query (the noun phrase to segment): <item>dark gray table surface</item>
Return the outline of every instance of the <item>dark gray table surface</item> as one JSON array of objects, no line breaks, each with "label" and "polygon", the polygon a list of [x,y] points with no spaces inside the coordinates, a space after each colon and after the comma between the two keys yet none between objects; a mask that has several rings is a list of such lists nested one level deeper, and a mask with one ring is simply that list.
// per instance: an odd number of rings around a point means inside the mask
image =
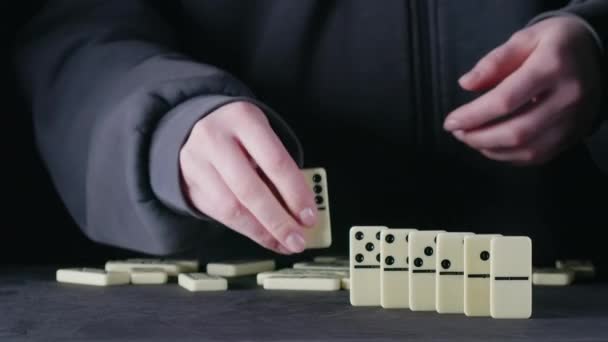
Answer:
[{"label": "dark gray table surface", "polygon": [[55,283],[53,268],[0,269],[0,340],[14,341],[29,340],[54,341],[76,340],[81,341],[108,340],[175,341],[189,340],[234,341],[316,341],[320,340],[341,341],[364,340],[382,341],[405,340],[438,341],[608,341],[608,284],[582,284],[561,288],[534,287],[533,318],[528,320],[496,320],[488,318],[469,318],[462,315],[442,315],[431,312],[412,312],[408,310],[354,307],[348,304],[348,291],[324,292],[266,291],[255,286],[253,277],[233,280],[229,291],[212,293],[191,293],[174,284],[145,286],[120,286],[101,288]]}]

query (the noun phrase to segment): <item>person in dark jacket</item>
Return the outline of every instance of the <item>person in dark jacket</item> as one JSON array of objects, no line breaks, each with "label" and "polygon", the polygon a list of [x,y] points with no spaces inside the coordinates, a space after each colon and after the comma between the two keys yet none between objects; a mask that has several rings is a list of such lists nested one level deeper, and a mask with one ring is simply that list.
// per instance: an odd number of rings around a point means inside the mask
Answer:
[{"label": "person in dark jacket", "polygon": [[335,250],[346,251],[348,227],[357,223],[531,235],[548,257],[569,254],[576,243],[587,253],[592,239],[572,237],[573,230],[592,232],[606,227],[605,204],[592,196],[606,197],[608,180],[592,159],[593,139],[603,133],[606,68],[605,45],[608,40],[608,0],[556,1],[525,0],[483,1],[319,1],[95,1],[54,0],[49,2],[19,36],[16,60],[20,81],[31,102],[38,147],[62,200],[83,231],[94,241],[152,254],[170,254],[198,248],[211,255],[246,253],[236,245],[250,246],[239,234],[278,254],[303,252],[302,232],[317,221],[313,197],[298,168],[322,166],[328,170]]}]

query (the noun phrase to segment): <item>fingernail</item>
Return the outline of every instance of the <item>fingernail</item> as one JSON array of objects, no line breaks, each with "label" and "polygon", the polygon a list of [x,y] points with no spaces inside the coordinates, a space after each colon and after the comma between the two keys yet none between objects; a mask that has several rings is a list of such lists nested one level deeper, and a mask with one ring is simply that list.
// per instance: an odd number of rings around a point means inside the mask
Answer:
[{"label": "fingernail", "polygon": [[461,130],[457,130],[453,132],[453,134],[458,140],[462,140],[464,137],[464,132]]},{"label": "fingernail", "polygon": [[459,125],[459,121],[454,119],[447,119],[444,125],[444,129],[451,131],[458,129],[460,124]]},{"label": "fingernail", "polygon": [[300,212],[300,219],[303,224],[307,226],[313,226],[316,222],[316,216],[314,210],[311,208],[306,208]]},{"label": "fingernail", "polygon": [[298,234],[300,233],[292,232],[287,238],[285,242],[286,245],[292,252],[299,253],[303,251],[305,247],[305,243],[306,243],[302,235]]}]

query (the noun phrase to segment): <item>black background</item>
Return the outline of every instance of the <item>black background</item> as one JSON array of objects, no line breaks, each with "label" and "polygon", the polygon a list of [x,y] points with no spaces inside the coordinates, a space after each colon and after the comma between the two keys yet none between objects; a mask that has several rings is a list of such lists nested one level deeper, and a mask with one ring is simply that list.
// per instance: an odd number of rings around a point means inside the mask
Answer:
[{"label": "black background", "polygon": [[[2,179],[4,183],[2,190],[2,200],[3,204],[0,243],[0,264],[71,264],[76,263],[81,265],[96,264],[111,258],[125,257],[135,254],[130,252],[94,243],[86,238],[80,231],[61,202],[40,159],[35,146],[31,118],[25,101],[21,96],[13,73],[12,48],[19,29],[45,2],[40,0],[11,2],[11,8],[5,12],[4,30],[7,34],[2,55],[3,78],[6,82],[4,89],[2,134],[3,148]],[[571,187],[577,186],[572,182]],[[597,233],[605,235],[602,231]]]}]

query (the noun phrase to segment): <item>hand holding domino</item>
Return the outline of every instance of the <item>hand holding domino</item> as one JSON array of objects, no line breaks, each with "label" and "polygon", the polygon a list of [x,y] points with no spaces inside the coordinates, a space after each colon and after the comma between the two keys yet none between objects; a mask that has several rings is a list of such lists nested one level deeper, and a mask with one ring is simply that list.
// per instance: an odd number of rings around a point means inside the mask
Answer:
[{"label": "hand holding domino", "polygon": [[[196,123],[180,152],[179,165],[184,185],[184,194],[196,209],[268,249],[283,254],[299,253],[307,249],[307,238],[312,242],[312,238],[305,232],[316,224],[319,216],[314,194],[298,166],[272,128],[262,108],[252,102],[238,101],[221,106]],[[312,245],[324,245],[325,241],[315,241]]]}]

